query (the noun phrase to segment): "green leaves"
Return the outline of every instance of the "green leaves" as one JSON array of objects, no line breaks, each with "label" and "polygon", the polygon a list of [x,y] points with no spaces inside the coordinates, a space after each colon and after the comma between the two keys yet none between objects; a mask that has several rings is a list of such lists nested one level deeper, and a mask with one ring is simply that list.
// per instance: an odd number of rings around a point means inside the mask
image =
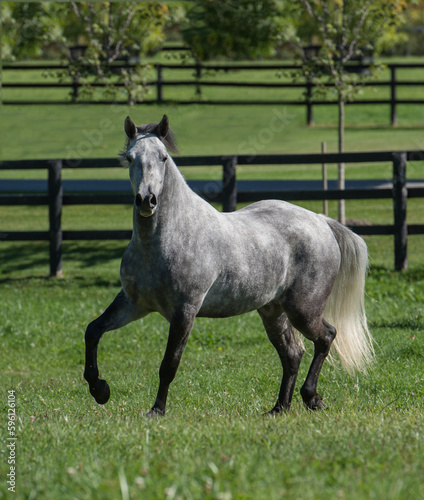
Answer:
[{"label": "green leaves", "polygon": [[231,0],[224,2],[217,0],[199,0],[187,11],[187,18],[182,31],[184,40],[191,48],[196,59],[203,61],[222,56],[231,59],[247,59],[272,55],[276,43],[281,37],[280,33],[284,19],[282,15],[281,2],[274,0],[266,0],[259,2],[252,0]]},{"label": "green leaves", "polygon": [[152,1],[148,2],[71,2],[67,3],[51,2],[30,2],[26,3],[8,2],[2,4],[2,39],[3,59],[8,60],[45,56],[50,45],[57,56],[59,52],[69,65],[68,76],[84,85],[84,91],[73,95],[74,99],[83,99],[93,94],[92,83],[106,84],[107,93],[120,91],[117,87],[117,73],[111,66],[117,61],[133,59],[137,64],[120,75],[124,83],[124,93],[129,103],[142,99],[147,91],[145,84],[149,69],[143,65],[142,60],[148,53],[156,49],[165,39],[164,28],[170,16],[170,10],[166,4]]}]

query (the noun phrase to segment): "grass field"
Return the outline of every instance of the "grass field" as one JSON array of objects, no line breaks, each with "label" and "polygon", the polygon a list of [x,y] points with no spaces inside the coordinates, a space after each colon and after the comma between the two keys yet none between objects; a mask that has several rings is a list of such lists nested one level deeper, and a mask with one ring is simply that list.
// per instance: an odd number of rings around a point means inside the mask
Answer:
[{"label": "grass field", "polygon": [[[311,360],[311,345],[307,346],[290,414],[274,419],[261,416],[275,401],[282,373],[279,362],[256,313],[225,320],[197,319],[170,395],[166,418],[151,421],[143,416],[153,404],[157,389],[158,369],[166,345],[167,323],[157,314],[104,336],[99,349],[99,367],[112,388],[111,402],[99,407],[90,396],[83,377],[84,345],[85,325],[102,312],[119,290],[119,262],[127,242],[64,242],[64,279],[48,279],[48,244],[44,242],[0,243],[0,366],[1,408],[0,498],[53,500],[178,499],[363,499],[418,500],[424,497],[424,387],[424,236],[415,236],[408,239],[409,272],[393,273],[393,241],[391,237],[367,237],[371,262],[366,288],[366,305],[370,328],[376,340],[376,360],[367,375],[349,376],[336,365],[325,364],[319,386],[327,409],[314,414],[304,409],[298,392]],[[241,153],[253,144],[259,153],[320,151],[320,141],[326,141],[328,151],[336,151],[335,109],[316,109],[316,127],[305,127],[303,108],[244,107],[74,106],[3,107],[0,111],[0,159],[111,157],[123,146],[123,120],[129,112],[137,123],[159,120],[164,112],[169,115],[184,155]],[[389,109],[368,106],[347,108],[346,150],[392,150],[423,149],[424,108],[400,107],[398,128],[387,127]],[[131,206],[64,207],[63,229],[131,228]],[[0,229],[48,229],[47,207],[0,207]],[[16,414],[17,494],[8,493],[7,390],[16,390]],[[320,178],[320,166],[279,168],[265,166],[261,168],[242,167],[238,178]],[[392,224],[391,200],[347,202],[347,217]],[[347,178],[391,178],[391,165],[347,165]],[[119,168],[108,171],[65,170],[64,178],[126,178],[128,171]],[[408,222],[423,223],[423,200],[408,200]],[[184,169],[188,178],[220,178],[219,167],[210,169]],[[0,171],[0,179],[46,177],[46,172]],[[268,134],[275,111],[284,114],[286,123],[279,133]],[[423,163],[408,164],[408,178],[424,178]],[[321,203],[303,203],[308,208],[320,212]],[[330,215],[336,216],[336,205],[330,202]],[[335,178],[335,167],[330,165],[330,178]]]},{"label": "grass field", "polygon": [[[94,251],[79,243],[67,249],[68,271],[66,279],[13,278],[13,270],[1,282],[0,334],[2,347],[1,385],[2,389],[3,440],[6,432],[7,390],[15,389],[17,400],[17,498],[28,499],[204,498],[401,499],[420,499],[424,494],[423,385],[424,269],[396,275],[384,267],[373,267],[368,278],[366,303],[371,330],[377,342],[376,361],[367,375],[349,376],[336,366],[325,365],[319,387],[328,409],[312,414],[303,408],[298,391],[311,359],[310,345],[303,363],[291,413],[276,420],[261,416],[274,403],[281,375],[278,359],[255,313],[227,320],[197,320],[176,379],[170,391],[168,413],[164,419],[149,421],[142,416],[154,402],[158,379],[157,372],[166,341],[167,323],[157,314],[104,336],[99,351],[99,367],[113,389],[111,401],[103,408],[94,403],[82,378],[85,325],[104,309],[119,289],[118,271],[120,249],[108,242]],[[8,498],[4,478],[7,471],[6,449],[2,446],[0,495]]]}]

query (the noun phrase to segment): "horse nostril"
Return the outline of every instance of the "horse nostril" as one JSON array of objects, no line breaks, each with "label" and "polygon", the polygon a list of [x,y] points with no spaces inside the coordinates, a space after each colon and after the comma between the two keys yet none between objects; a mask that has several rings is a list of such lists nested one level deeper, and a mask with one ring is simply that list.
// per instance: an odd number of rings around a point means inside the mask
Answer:
[{"label": "horse nostril", "polygon": [[157,200],[155,195],[153,193],[150,197],[149,204],[150,202],[150,207],[152,208],[156,207],[157,204]]},{"label": "horse nostril", "polygon": [[138,192],[137,196],[136,194],[135,203],[138,208],[140,208],[142,204],[142,198],[140,194]]}]

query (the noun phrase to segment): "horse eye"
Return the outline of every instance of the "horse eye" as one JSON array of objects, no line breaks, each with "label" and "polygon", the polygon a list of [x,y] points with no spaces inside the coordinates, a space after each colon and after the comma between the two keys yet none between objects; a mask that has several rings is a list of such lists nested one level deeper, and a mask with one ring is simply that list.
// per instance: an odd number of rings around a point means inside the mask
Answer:
[{"label": "horse eye", "polygon": [[162,159],[162,160],[164,164],[168,159],[168,155],[167,155]]},{"label": "horse eye", "polygon": [[126,155],[126,160],[130,163],[131,163],[133,158],[129,155]]}]

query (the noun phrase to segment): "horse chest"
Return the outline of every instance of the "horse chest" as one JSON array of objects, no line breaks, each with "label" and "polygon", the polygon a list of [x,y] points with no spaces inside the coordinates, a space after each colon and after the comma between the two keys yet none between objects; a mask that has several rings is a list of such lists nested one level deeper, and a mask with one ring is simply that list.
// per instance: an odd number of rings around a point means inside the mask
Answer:
[{"label": "horse chest", "polygon": [[180,267],[174,264],[170,265],[168,257],[160,252],[146,253],[139,252],[135,253],[130,250],[124,254],[121,264],[121,279],[122,285],[127,295],[133,304],[137,304],[142,309],[149,312],[158,312],[167,317],[171,317],[175,307],[180,301],[183,295],[186,281],[179,271]]}]

